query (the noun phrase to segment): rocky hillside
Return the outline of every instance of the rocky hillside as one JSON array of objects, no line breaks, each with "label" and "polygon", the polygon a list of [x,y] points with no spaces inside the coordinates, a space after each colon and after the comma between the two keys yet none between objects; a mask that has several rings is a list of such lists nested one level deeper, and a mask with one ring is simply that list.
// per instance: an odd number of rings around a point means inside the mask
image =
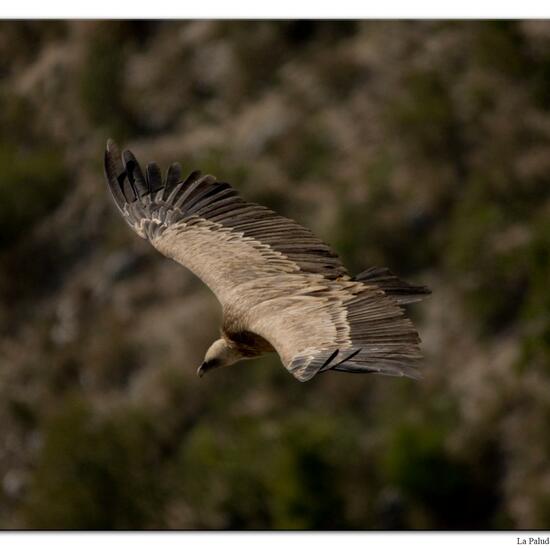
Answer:
[{"label": "rocky hillside", "polygon": [[[550,512],[550,24],[545,22],[102,22],[0,22],[0,498],[0,528],[361,529],[432,528],[549,528]],[[131,148],[142,161],[156,160],[164,167],[174,160],[233,183],[245,197],[267,205],[313,229],[340,254],[352,273],[377,264],[432,288],[433,296],[411,309],[422,336],[426,357],[423,382],[329,373],[299,385],[274,356],[215,372],[199,381],[194,372],[218,330],[221,310],[207,288],[181,267],[165,259],[124,225],[107,193],[102,166],[103,149],[108,136]]]}]

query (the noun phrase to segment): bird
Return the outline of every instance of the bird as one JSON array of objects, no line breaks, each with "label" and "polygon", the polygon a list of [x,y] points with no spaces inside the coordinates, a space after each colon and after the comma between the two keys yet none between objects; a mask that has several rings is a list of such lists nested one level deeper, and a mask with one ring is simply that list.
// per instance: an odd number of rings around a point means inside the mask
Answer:
[{"label": "bird", "polygon": [[283,365],[298,381],[305,382],[324,372],[371,373],[420,379],[421,352],[419,336],[404,307],[423,298],[431,292],[427,287],[404,282],[386,267],[372,267],[352,277],[335,252],[307,228],[263,206],[244,200],[230,184],[195,170],[182,178],[182,166],[176,161],[169,166],[164,177],[155,161],[148,163],[144,172],[131,150],[121,152],[115,142],[109,138],[104,155],[104,166],[107,183],[120,213],[133,230],[165,256],[181,264],[202,280],[214,293],[223,308],[223,319],[220,337],[209,347],[196,373],[201,377],[207,372],[268,353],[277,352]]}]

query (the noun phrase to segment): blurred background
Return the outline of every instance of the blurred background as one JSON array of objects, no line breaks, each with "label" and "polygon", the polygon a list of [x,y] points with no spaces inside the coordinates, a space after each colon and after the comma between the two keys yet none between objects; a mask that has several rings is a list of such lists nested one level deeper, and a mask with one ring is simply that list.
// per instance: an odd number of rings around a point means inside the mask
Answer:
[{"label": "blurred background", "polygon": [[[0,528],[79,529],[536,529],[550,526],[550,22],[532,22],[128,21],[0,22]],[[411,282],[429,284],[434,295],[410,310],[422,336],[426,357],[423,381],[329,373],[301,385],[272,357],[240,364],[198,380],[194,372],[218,330],[221,312],[215,298],[199,280],[140,240],[121,219],[107,191],[101,161],[108,136],[131,148],[143,163],[156,159],[164,167],[175,160],[233,183],[247,199],[261,202],[311,228],[337,251],[353,274],[371,266],[387,266]]]}]

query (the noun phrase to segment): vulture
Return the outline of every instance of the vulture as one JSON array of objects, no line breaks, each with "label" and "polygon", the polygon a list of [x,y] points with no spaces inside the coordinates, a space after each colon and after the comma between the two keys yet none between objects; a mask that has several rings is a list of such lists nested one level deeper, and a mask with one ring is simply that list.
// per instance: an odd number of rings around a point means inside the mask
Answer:
[{"label": "vulture", "polygon": [[172,163],[163,178],[158,164],[150,162],[144,172],[133,154],[126,149],[121,155],[114,141],[108,140],[105,153],[105,175],[115,203],[124,219],[140,237],[148,240],[158,251],[189,269],[214,292],[223,309],[222,336],[210,346],[197,372],[200,377],[207,371],[276,351],[287,370],[299,381],[308,381],[317,374],[331,370],[353,373],[370,373],[417,378],[420,359],[419,336],[402,306],[419,300],[430,292],[428,288],[404,282],[386,268],[371,267],[353,278],[335,253],[309,230],[263,206],[244,200],[230,184],[195,170],[184,178],[179,163]]}]

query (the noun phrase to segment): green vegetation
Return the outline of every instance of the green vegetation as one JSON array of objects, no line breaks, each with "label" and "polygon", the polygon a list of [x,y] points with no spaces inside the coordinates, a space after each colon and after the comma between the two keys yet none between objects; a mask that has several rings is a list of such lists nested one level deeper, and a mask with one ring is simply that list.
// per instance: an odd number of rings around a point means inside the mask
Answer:
[{"label": "green vegetation", "polygon": [[155,516],[162,486],[153,474],[158,461],[155,446],[150,444],[152,427],[142,411],[125,410],[111,413],[106,419],[96,418],[86,403],[68,399],[59,411],[46,425],[44,447],[37,467],[24,513],[30,523],[38,528],[85,529],[133,529],[144,526]]},{"label": "green vegetation", "polygon": [[129,106],[125,100],[125,82],[126,56],[128,36],[128,29],[124,22],[109,22],[104,26],[100,26],[92,32],[86,47],[86,51],[79,77],[79,88],[82,107],[93,125],[101,127],[118,139],[127,139],[136,128],[136,122]]},{"label": "green vegetation", "polygon": [[[549,519],[550,437],[548,433],[550,372],[550,25],[545,22],[251,22],[77,22],[14,22],[0,24],[0,165],[0,429],[0,528],[411,529],[547,528]],[[193,374],[216,331],[220,312],[202,285],[130,232],[111,203],[102,176],[102,147],[110,135],[132,148],[143,163],[156,159],[164,170],[174,160],[234,184],[244,196],[307,224],[333,246],[353,274],[373,265],[386,266],[410,281],[431,285],[434,296],[411,310],[426,345],[426,376],[422,382],[328,373],[302,385],[294,381],[274,356],[246,362],[199,379]]]},{"label": "green vegetation", "polygon": [[68,179],[63,157],[63,151],[56,145],[43,140],[33,128],[27,129],[28,122],[34,113],[31,103],[3,88],[0,92],[0,97],[3,107],[0,117],[0,162],[3,168],[0,174],[0,253],[13,244],[24,234],[28,234],[32,228],[57,207],[64,198],[67,188]]},{"label": "green vegetation", "polygon": [[12,246],[21,235],[28,232],[46,215],[62,201],[67,187],[67,178],[60,152],[47,147],[28,152],[16,150],[12,145],[4,144],[0,149],[0,162],[4,168],[0,176],[0,250],[8,246]]}]

